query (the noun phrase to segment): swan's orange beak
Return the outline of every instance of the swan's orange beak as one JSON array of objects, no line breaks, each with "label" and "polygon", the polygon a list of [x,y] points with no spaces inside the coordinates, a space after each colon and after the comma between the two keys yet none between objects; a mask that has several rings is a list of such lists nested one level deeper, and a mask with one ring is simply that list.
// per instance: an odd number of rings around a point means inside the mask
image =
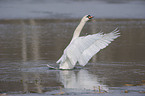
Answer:
[{"label": "swan's orange beak", "polygon": [[89,19],[92,19],[93,17],[94,16],[90,16]]},{"label": "swan's orange beak", "polygon": [[94,17],[90,15],[86,16],[90,19],[92,19]]}]

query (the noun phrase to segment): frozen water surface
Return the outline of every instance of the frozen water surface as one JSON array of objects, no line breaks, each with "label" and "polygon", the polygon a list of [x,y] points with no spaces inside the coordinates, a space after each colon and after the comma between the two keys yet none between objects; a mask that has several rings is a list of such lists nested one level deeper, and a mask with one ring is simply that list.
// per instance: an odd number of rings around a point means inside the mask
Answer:
[{"label": "frozen water surface", "polygon": [[[122,94],[134,96],[143,96],[145,87],[144,85],[145,71],[145,63],[144,59],[145,55],[145,33],[144,35],[145,27],[145,21],[132,19],[133,20],[123,19],[95,19],[95,21],[88,22],[84,28],[81,35],[92,34],[100,31],[109,32],[119,26],[121,36],[113,42],[106,48],[101,51],[90,60],[90,61],[83,69],[78,66],[78,69],[70,70],[50,70],[45,66],[48,64],[52,66],[58,66],[55,62],[61,55],[63,50],[68,43],[71,39],[74,29],[80,21],[77,19],[52,19],[44,19],[40,20],[36,19],[30,19],[28,20],[0,20],[0,92],[12,95],[14,94],[18,96],[26,95],[31,96],[55,95],[59,94],[70,95],[95,95],[97,94],[102,96],[109,95],[121,96]],[[104,93],[98,93],[99,91]],[[41,92],[43,94],[37,94]],[[124,91],[127,90],[127,93]]]}]

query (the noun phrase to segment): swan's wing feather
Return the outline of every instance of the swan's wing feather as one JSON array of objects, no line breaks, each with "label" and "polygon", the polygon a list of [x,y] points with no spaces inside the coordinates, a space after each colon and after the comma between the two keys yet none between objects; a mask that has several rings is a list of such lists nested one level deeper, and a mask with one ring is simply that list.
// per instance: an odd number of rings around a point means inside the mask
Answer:
[{"label": "swan's wing feather", "polygon": [[64,62],[66,58],[66,54],[63,54],[60,58],[56,63],[60,63]]},{"label": "swan's wing feather", "polygon": [[[79,57],[81,54],[79,54],[80,53],[79,50],[76,45],[78,44],[70,43],[65,49],[62,56],[61,57],[56,63],[62,64],[68,59],[70,63],[74,66],[75,66],[76,62],[77,62]],[[74,52],[78,52],[79,53],[78,54],[74,54]]]},{"label": "swan's wing feather", "polygon": [[76,42],[79,41],[77,39],[75,40],[71,43],[69,44],[65,50],[66,55],[69,59],[72,65],[75,65],[76,64],[78,60],[81,55],[81,51],[80,50],[82,49],[79,49],[78,44],[80,42]]},{"label": "swan's wing feather", "polygon": [[95,34],[82,37],[80,37],[75,40],[70,44],[69,45],[66,49],[66,54],[70,60],[73,65],[77,64],[75,63],[78,62],[79,62],[80,65],[85,66],[89,60],[90,60],[93,55],[94,55],[102,49],[109,45],[111,42],[112,41],[118,37],[120,36],[118,32],[120,30],[115,29],[117,30],[112,31],[111,33],[105,34],[99,33]]}]

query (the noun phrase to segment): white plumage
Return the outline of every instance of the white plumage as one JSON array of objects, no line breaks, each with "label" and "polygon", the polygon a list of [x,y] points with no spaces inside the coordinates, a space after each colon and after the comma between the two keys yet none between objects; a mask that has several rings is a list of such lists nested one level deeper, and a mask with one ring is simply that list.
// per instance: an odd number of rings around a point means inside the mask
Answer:
[{"label": "white plumage", "polygon": [[73,37],[70,43],[66,48],[64,51],[63,56],[62,54],[61,58],[56,62],[59,63],[59,69],[73,69],[77,62],[81,65],[84,66],[85,66],[92,57],[98,52],[102,49],[109,45],[114,39],[115,39],[120,36],[118,32],[119,30],[117,28],[113,31],[107,34],[99,33],[91,35],[79,37],[81,31],[87,21],[93,17],[89,15],[87,15],[83,17],[80,23],[74,32]]}]

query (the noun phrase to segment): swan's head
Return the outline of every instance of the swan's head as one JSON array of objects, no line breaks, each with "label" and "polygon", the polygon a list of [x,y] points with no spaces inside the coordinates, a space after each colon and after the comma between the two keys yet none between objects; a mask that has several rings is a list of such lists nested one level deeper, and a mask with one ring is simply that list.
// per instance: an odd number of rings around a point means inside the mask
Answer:
[{"label": "swan's head", "polygon": [[87,21],[93,18],[93,16],[89,15],[85,15],[83,18],[84,21]]}]

